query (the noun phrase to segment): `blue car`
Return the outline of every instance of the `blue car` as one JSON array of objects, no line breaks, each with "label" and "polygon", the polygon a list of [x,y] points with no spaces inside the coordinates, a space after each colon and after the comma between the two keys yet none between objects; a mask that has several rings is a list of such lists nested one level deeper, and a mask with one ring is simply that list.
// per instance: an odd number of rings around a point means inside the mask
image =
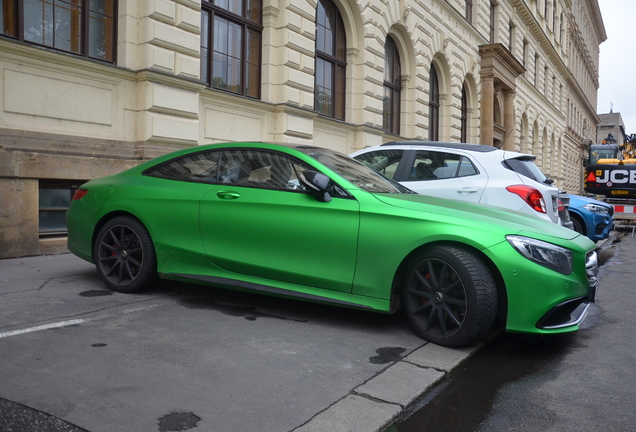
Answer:
[{"label": "blue car", "polygon": [[568,194],[570,198],[569,210],[570,218],[574,225],[574,230],[586,236],[595,242],[607,238],[613,226],[613,207],[606,203],[590,198],[576,195]]}]

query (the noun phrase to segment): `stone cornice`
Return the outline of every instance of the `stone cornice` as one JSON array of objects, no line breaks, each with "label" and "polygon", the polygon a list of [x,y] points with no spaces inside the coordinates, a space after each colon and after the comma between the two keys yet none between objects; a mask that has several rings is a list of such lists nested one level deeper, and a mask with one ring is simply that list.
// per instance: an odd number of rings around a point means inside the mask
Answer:
[{"label": "stone cornice", "polygon": [[490,56],[494,56],[514,74],[517,76],[523,74],[526,70],[522,65],[503,44],[499,43],[491,44],[479,46],[479,51],[482,58]]},{"label": "stone cornice", "polygon": [[575,93],[581,101],[583,101],[586,108],[590,114],[594,116],[596,121],[599,122],[597,115],[595,106],[592,106],[592,104],[572,73],[567,76],[567,81],[570,87]]},{"label": "stone cornice", "polygon": [[519,0],[511,0],[511,5],[515,7],[523,22],[528,28],[539,44],[547,54],[551,61],[551,62],[562,75],[566,76],[569,74],[567,66],[564,61],[559,55],[547,36],[530,10],[525,1]]},{"label": "stone cornice", "polygon": [[137,71],[125,68],[112,64],[89,59],[82,57],[6,38],[0,36],[0,51],[3,55],[3,59],[15,64],[26,64],[35,68],[45,68],[65,74],[70,68],[74,71],[81,71],[81,75],[92,75],[102,81],[116,82],[120,80],[139,82],[147,81],[193,91],[200,91],[205,88],[205,84],[199,81],[162,72],[146,69]]},{"label": "stone cornice", "polygon": [[590,12],[590,17],[594,27],[599,37],[601,43],[607,40],[607,36],[602,17],[600,9],[598,4],[598,0],[587,0],[587,4]]},{"label": "stone cornice", "polygon": [[572,26],[570,32],[570,38],[574,45],[576,50],[580,53],[582,61],[586,69],[588,70],[591,77],[597,88],[599,84],[598,77],[599,73],[597,68],[592,60],[591,56],[580,31],[576,26]]},{"label": "stone cornice", "polygon": [[0,36],[0,51],[3,55],[3,59],[16,63],[27,64],[34,67],[41,67],[46,64],[47,69],[51,69],[51,66],[57,67],[61,70],[69,68],[108,77],[112,77],[116,79],[131,79],[135,72],[112,64],[98,61],[27,43],[18,41]]}]

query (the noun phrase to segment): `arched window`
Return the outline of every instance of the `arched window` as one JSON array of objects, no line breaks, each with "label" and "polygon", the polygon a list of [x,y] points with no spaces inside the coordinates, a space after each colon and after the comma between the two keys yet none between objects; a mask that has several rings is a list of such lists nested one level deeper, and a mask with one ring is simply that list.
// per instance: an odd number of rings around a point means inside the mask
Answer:
[{"label": "arched window", "polygon": [[346,44],[343,20],[335,4],[330,0],[319,0],[317,7],[316,20],[316,51],[314,108],[318,113],[341,120],[345,119]]},{"label": "arched window", "polygon": [[201,30],[201,78],[207,86],[255,98],[260,98],[260,77],[262,18],[262,11],[261,0],[226,0],[216,1],[204,0],[201,4],[202,25]]},{"label": "arched window", "polygon": [[429,82],[429,123],[428,128],[430,141],[439,141],[439,136],[440,98],[438,77],[435,65],[431,63]]},{"label": "arched window", "polygon": [[385,45],[384,93],[383,108],[383,129],[388,132],[399,135],[400,131],[400,118],[401,88],[401,66],[400,59],[396,44],[392,38],[388,35]]},{"label": "arched window", "polygon": [[466,143],[468,138],[468,113],[467,94],[466,90],[465,85],[462,87],[461,106],[460,133],[460,140],[462,143]]}]

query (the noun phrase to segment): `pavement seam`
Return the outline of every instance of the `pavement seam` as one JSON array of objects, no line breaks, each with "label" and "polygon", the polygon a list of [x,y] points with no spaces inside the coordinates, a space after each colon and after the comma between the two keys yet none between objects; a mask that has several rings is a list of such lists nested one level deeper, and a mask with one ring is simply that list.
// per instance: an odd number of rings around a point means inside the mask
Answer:
[{"label": "pavement seam", "polygon": [[451,371],[439,367],[429,366],[424,366],[416,363],[412,361],[406,359],[402,359],[401,361],[419,367],[417,368],[426,369],[431,369],[446,374],[444,375],[446,378]]},{"label": "pavement seam", "polygon": [[402,410],[406,407],[403,405],[398,403],[392,402],[375,397],[372,396],[364,393],[359,393],[354,390],[353,390],[348,394],[351,395],[361,397],[377,403],[386,404],[395,406],[399,406]]}]

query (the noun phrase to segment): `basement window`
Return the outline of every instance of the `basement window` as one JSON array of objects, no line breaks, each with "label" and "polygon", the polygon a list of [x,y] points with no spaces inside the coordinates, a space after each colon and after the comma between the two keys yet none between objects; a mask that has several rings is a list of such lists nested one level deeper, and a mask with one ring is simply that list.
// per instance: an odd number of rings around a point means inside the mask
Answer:
[{"label": "basement window", "polygon": [[70,205],[73,195],[77,189],[83,182],[58,180],[40,180],[39,185],[39,202],[38,206],[39,220],[39,238],[63,237],[67,236],[66,213]]}]

